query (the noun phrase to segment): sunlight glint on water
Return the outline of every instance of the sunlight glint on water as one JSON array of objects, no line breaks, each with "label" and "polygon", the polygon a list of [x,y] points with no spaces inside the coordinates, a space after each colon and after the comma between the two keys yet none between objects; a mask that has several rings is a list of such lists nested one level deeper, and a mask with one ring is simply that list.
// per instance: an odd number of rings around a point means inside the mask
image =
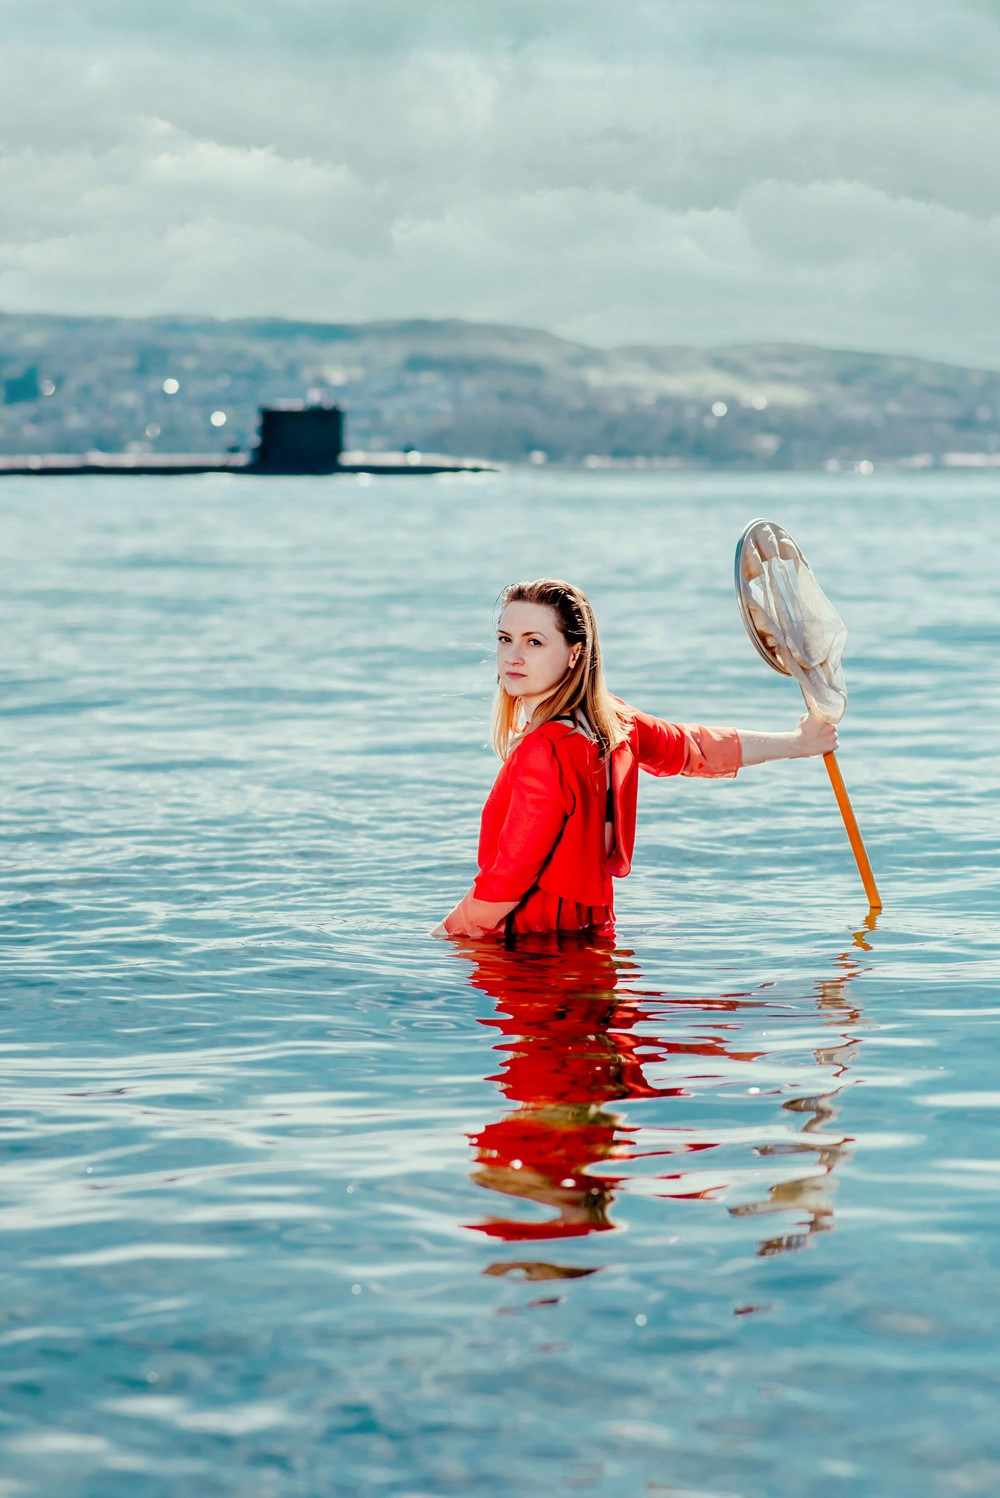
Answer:
[{"label": "sunlight glint on water", "polygon": [[[0,1495],[318,1494],[595,1495],[993,1494],[1000,1484],[997,1085],[997,506],[991,479],[529,474],[438,481],[232,480],[6,482],[3,717],[5,994],[0,1227],[4,1231]],[[423,933],[469,884],[480,806],[495,769],[487,747],[492,600],[516,576],[567,575],[588,589],[600,617],[611,688],[646,709],[681,720],[791,727],[801,708],[795,688],[763,667],[742,632],[731,588],[732,549],[746,521],[762,513],[791,530],[847,621],[850,700],[840,757],[887,907],[871,921],[821,764],[786,764],[744,772],[735,783],[643,782],[636,873],[620,887],[617,942],[502,947],[428,942]]]}]

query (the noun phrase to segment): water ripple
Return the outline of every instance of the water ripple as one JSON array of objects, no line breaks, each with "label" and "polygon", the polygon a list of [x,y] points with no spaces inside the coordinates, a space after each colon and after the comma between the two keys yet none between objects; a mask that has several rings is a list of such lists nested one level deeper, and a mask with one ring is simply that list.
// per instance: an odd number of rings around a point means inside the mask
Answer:
[{"label": "water ripple", "polygon": [[[4,998],[0,1022],[0,1230],[4,1243],[2,1498],[347,1493],[543,1498],[555,1492],[798,1496],[799,1492],[929,1495],[994,1492],[1000,1467],[994,1407],[1000,1226],[992,1046],[997,1030],[996,589],[988,567],[1000,526],[987,482],[927,475],[886,479],[515,474],[474,482],[377,481],[358,496],[341,481],[225,481],[6,481],[10,574],[0,613],[12,651],[1,666]],[[749,517],[769,511],[798,536],[848,620],[851,699],[840,756],[887,903],[871,922],[821,766],[776,765],[723,785],[646,783],[635,873],[621,891],[617,945],[524,943],[517,952],[428,942],[422,933],[469,881],[478,811],[488,782],[489,604],[505,581],[547,570],[581,579],[599,608],[612,684],[629,698],[677,719],[790,726],[799,710],[790,685],[757,668],[730,598],[731,546]],[[978,545],[943,556],[937,539],[958,511]]]}]

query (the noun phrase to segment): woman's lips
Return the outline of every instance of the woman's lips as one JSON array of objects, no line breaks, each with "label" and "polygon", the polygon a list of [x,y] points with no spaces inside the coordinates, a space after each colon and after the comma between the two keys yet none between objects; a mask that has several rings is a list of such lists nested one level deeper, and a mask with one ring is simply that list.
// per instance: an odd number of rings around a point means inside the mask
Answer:
[{"label": "woman's lips", "polygon": [[524,679],[526,673],[522,673],[513,671],[506,671],[505,674],[508,678],[520,679]]}]

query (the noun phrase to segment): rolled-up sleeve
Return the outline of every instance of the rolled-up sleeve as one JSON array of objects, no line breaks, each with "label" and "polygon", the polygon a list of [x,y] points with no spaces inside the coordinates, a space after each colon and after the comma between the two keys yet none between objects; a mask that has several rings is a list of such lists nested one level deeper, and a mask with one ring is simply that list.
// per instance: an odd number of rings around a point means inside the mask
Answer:
[{"label": "rolled-up sleeve", "polygon": [[737,729],[669,723],[646,714],[635,712],[640,767],[649,773],[659,776],[678,775],[703,778],[733,778],[741,766],[741,747]]},{"label": "rolled-up sleeve", "polygon": [[488,902],[477,899],[471,889],[461,901],[444,919],[443,924],[448,935],[461,935],[480,930],[492,932],[498,929],[508,914],[517,907],[518,901]]},{"label": "rolled-up sleeve", "polygon": [[510,798],[507,813],[492,856],[473,882],[473,892],[477,900],[491,902],[519,901],[536,883],[558,840],[570,810],[569,799],[551,743],[542,735],[529,734],[517,748],[509,764]]}]

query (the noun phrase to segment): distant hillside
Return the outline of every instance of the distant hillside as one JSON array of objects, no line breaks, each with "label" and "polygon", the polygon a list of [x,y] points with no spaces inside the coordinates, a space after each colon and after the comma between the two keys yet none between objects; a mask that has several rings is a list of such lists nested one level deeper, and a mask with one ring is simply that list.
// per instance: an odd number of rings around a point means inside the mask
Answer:
[{"label": "distant hillside", "polygon": [[129,319],[0,314],[0,453],[103,450],[209,451],[248,445],[254,437],[257,406],[282,397],[334,399],[347,409],[349,445],[377,450],[409,447],[513,461],[591,462],[644,460],[686,466],[813,468],[858,462],[967,465],[987,463],[1000,453],[1000,374],[912,359],[790,345],[760,345],[711,349],[645,346],[596,349],[531,329],[448,320],[329,324],[271,320]]}]

